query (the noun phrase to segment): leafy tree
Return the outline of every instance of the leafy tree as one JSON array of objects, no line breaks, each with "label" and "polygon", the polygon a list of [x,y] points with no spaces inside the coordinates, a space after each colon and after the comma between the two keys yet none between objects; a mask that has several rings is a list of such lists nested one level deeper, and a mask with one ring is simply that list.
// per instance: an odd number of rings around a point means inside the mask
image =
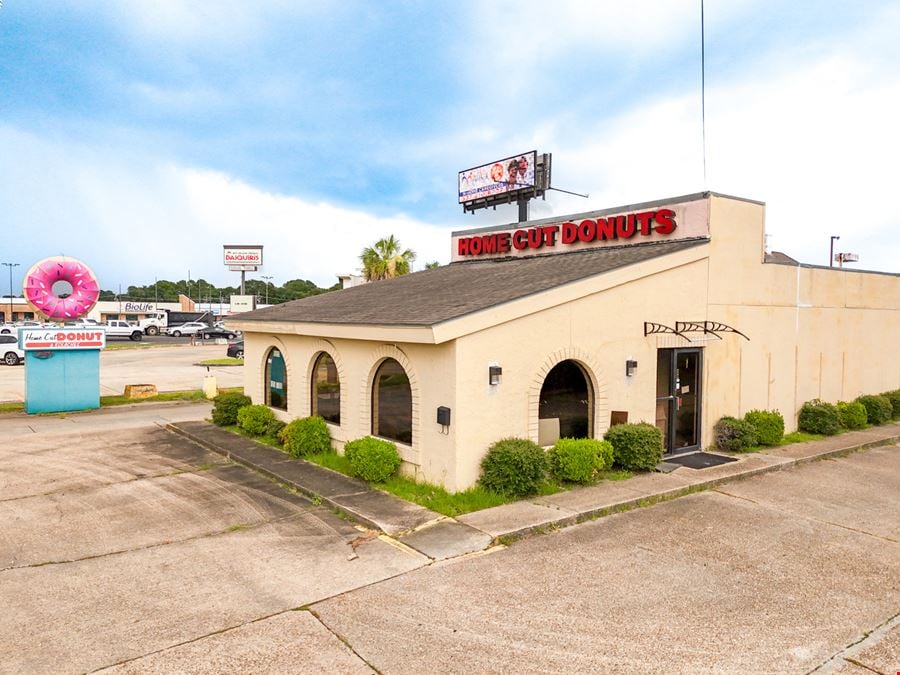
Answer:
[{"label": "leafy tree", "polygon": [[364,248],[360,256],[365,278],[369,281],[385,279],[407,274],[411,271],[411,265],[417,256],[411,249],[401,250],[401,244],[392,234],[389,237],[378,240],[373,246]]},{"label": "leafy tree", "polygon": [[[236,286],[228,286],[218,287],[202,278],[198,279],[172,281],[160,279],[144,286],[136,285],[129,285],[126,292],[120,293],[113,290],[102,290],[100,300],[115,300],[149,302],[157,300],[161,302],[176,302],[180,294],[188,295],[196,301],[216,303],[220,301],[228,302],[230,296],[240,294],[240,289]],[[296,279],[286,282],[281,288],[269,283],[268,290],[269,302],[275,304],[339,289],[338,283],[328,288],[321,288],[311,281]],[[245,292],[249,295],[255,295],[262,299],[266,297],[266,284],[264,280],[256,279],[248,279],[245,284]]]},{"label": "leafy tree", "polygon": [[425,269],[434,269],[440,267],[440,263],[437,261],[433,261],[425,264]]}]

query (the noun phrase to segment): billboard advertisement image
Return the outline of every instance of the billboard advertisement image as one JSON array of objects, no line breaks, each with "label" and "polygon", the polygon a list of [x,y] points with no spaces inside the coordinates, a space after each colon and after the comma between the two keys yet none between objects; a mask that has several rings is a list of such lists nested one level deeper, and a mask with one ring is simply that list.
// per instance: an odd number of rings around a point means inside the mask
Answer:
[{"label": "billboard advertisement image", "polygon": [[535,168],[537,156],[536,151],[531,151],[458,172],[458,182],[459,204],[526,189],[535,189]]}]

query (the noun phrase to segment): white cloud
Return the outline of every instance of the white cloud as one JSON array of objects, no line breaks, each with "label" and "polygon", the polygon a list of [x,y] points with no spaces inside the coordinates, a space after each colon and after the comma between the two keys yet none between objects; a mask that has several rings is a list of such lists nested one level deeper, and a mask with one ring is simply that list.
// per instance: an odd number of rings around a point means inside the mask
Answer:
[{"label": "white cloud", "polygon": [[[219,245],[226,243],[263,244],[267,273],[276,275],[279,284],[291,278],[309,278],[326,287],[335,282],[337,273],[354,272],[359,266],[358,256],[362,248],[387,235],[395,234],[405,248],[412,248],[417,254],[416,269],[422,269],[425,263],[434,259],[446,262],[449,258],[449,233],[438,226],[402,216],[380,217],[326,202],[312,203],[294,197],[270,193],[217,172],[184,169],[181,174],[189,201],[190,218],[205,239],[214,241]],[[213,258],[206,256],[207,264],[213,264]]]},{"label": "white cloud", "polygon": [[267,192],[218,172],[176,166],[145,155],[122,155],[120,151],[46,140],[6,127],[0,127],[0,145],[10,151],[0,156],[0,200],[5,206],[5,221],[13,223],[15,236],[6,237],[4,255],[27,266],[46,256],[63,254],[84,260],[97,273],[104,288],[150,283],[155,278],[182,279],[189,275],[222,285],[238,283],[238,274],[228,272],[221,262],[223,244],[262,244],[265,248],[265,274],[274,275],[278,284],[294,278],[311,279],[322,287],[336,283],[336,274],[355,271],[360,249],[391,233],[418,253],[417,270],[433,258],[445,262],[449,259],[449,234],[437,226],[401,216],[377,217],[327,202],[313,203],[293,197]]},{"label": "white cloud", "polygon": [[896,131],[896,112],[900,96],[895,45],[884,36],[900,29],[900,11],[887,10],[856,31],[809,46],[764,54],[725,83],[714,77],[707,81],[707,184],[703,183],[700,89],[664,98],[645,98],[613,117],[592,121],[589,115],[552,116],[526,143],[509,135],[497,139],[512,149],[531,146],[554,151],[554,186],[592,194],[588,201],[551,192],[547,204],[535,204],[534,218],[615,206],[707,190],[766,201],[771,246],[812,264],[827,264],[829,235],[841,235],[841,249],[861,254],[857,268],[900,271],[900,218],[885,203],[896,190],[896,157],[900,155],[900,135]]}]

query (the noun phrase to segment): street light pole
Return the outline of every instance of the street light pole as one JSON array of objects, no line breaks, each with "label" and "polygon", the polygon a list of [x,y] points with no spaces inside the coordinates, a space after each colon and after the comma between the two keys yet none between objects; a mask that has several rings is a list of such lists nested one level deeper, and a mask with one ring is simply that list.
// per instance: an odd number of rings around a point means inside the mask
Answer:
[{"label": "street light pole", "polygon": [[261,275],[262,279],[266,280],[265,291],[265,304],[268,305],[268,300],[269,280],[273,279],[275,277],[271,276]]},{"label": "street light pole", "polygon": [[21,264],[17,263],[3,262],[2,265],[9,267],[9,294],[9,322],[12,323],[13,311],[13,305],[12,274],[13,268],[18,266]]},{"label": "street light pole", "polygon": [[834,250],[833,252],[834,245],[834,241],[840,239],[840,236],[830,236],[830,241],[829,265],[829,266],[833,268]]}]

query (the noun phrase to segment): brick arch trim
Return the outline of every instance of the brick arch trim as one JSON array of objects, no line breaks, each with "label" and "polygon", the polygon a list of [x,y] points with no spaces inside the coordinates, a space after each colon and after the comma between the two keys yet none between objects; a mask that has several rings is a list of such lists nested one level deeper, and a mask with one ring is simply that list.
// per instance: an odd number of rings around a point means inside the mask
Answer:
[{"label": "brick arch trim", "polygon": [[527,396],[528,434],[531,441],[538,442],[540,394],[545,380],[551,369],[563,361],[572,360],[580,365],[589,379],[593,393],[593,436],[599,439],[608,427],[609,405],[606,380],[602,368],[596,358],[587,351],[577,348],[567,347],[551,353],[536,371],[529,386]]},{"label": "brick arch trim", "polygon": [[[312,386],[314,374],[313,369],[321,353],[327,353],[333,360],[337,369],[339,384],[342,390],[347,386],[346,370],[340,352],[331,341],[324,339],[316,339],[312,345],[312,355],[309,361],[304,382],[302,384],[305,391],[305,403],[301,405],[304,416],[312,415]],[[346,395],[341,395],[340,404],[340,413],[343,427],[344,421],[348,419],[347,400]]]},{"label": "brick arch trim", "polygon": [[[420,445],[420,390],[416,373],[407,355],[399,348],[394,345],[382,345],[373,351],[370,357],[371,366],[368,374],[363,383],[360,400],[362,401],[361,412],[360,429],[368,429],[367,433],[371,434],[372,394],[375,373],[383,361],[389,358],[395,359],[403,368],[409,380],[412,399],[412,445],[416,457],[418,457]],[[418,464],[418,460],[403,458]]]}]

